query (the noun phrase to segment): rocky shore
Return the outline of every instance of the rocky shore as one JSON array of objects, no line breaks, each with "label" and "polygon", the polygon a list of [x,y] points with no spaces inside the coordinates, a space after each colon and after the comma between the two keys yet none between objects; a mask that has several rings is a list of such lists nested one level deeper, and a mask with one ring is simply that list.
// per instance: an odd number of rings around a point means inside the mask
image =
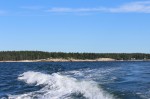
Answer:
[{"label": "rocky shore", "polygon": [[67,59],[58,58],[54,59],[45,59],[31,60],[25,60],[11,61],[0,61],[1,62],[103,62],[107,61],[105,62],[110,61],[150,61],[150,59],[144,60],[118,60],[110,58],[105,58],[91,59],[84,59],[86,60],[78,59]]}]

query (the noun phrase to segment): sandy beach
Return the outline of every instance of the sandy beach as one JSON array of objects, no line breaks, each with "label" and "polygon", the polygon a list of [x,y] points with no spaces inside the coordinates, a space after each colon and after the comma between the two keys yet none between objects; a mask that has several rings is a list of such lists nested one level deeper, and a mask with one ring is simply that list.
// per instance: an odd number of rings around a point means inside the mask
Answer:
[{"label": "sandy beach", "polygon": [[117,61],[114,59],[108,58],[104,58],[92,59],[94,60],[90,59],[81,60],[83,59],[65,59],[59,58],[61,59],[58,58],[56,59],[46,59],[32,60],[26,60],[12,61],[0,61],[1,62],[90,62],[103,61]]}]

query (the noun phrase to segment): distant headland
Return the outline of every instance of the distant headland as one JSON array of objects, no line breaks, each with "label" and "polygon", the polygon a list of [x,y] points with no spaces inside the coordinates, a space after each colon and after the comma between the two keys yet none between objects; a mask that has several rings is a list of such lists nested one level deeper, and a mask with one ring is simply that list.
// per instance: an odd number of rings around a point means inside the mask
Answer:
[{"label": "distant headland", "polygon": [[0,62],[81,62],[88,61],[86,62],[97,61],[150,61],[150,54],[140,53],[72,53],[56,52],[52,52],[36,51],[0,51]]}]

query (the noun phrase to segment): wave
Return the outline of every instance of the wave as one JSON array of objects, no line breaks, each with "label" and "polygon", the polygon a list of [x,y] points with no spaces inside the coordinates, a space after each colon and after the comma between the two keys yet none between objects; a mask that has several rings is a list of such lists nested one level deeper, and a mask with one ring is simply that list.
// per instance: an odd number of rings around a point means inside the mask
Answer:
[{"label": "wave", "polygon": [[43,85],[42,86],[44,87],[38,91],[31,92],[23,94],[17,95],[9,95],[9,98],[12,99],[34,99],[32,98],[41,99],[74,99],[76,96],[76,99],[110,99],[114,99],[114,97],[103,90],[96,82],[88,80],[79,80],[73,77],[72,77],[65,75],[60,74],[60,73],[46,74],[39,72],[29,71],[22,74],[18,77],[18,80],[26,82],[28,84],[35,84],[35,86]]},{"label": "wave", "polygon": [[99,82],[100,84],[104,84],[113,82],[118,79],[114,74],[114,72],[119,70],[121,68],[117,68],[116,67],[112,68],[106,68],[92,69],[86,69],[76,70],[64,72],[62,73],[64,74],[72,77],[73,76],[75,78],[79,78],[77,79],[81,78],[79,79],[91,80]]}]

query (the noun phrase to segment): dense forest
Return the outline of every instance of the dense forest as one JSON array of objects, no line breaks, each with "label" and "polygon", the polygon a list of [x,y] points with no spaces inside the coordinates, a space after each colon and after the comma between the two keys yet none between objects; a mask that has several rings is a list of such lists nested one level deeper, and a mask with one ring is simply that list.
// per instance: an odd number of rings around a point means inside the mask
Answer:
[{"label": "dense forest", "polygon": [[71,53],[55,52],[51,52],[35,51],[0,51],[0,61],[9,61],[7,60],[11,61],[26,60],[32,60],[43,59],[56,58],[71,59],[69,58],[78,59],[90,59],[107,58],[112,58],[118,60],[137,60],[150,59],[150,54],[138,53]]}]

